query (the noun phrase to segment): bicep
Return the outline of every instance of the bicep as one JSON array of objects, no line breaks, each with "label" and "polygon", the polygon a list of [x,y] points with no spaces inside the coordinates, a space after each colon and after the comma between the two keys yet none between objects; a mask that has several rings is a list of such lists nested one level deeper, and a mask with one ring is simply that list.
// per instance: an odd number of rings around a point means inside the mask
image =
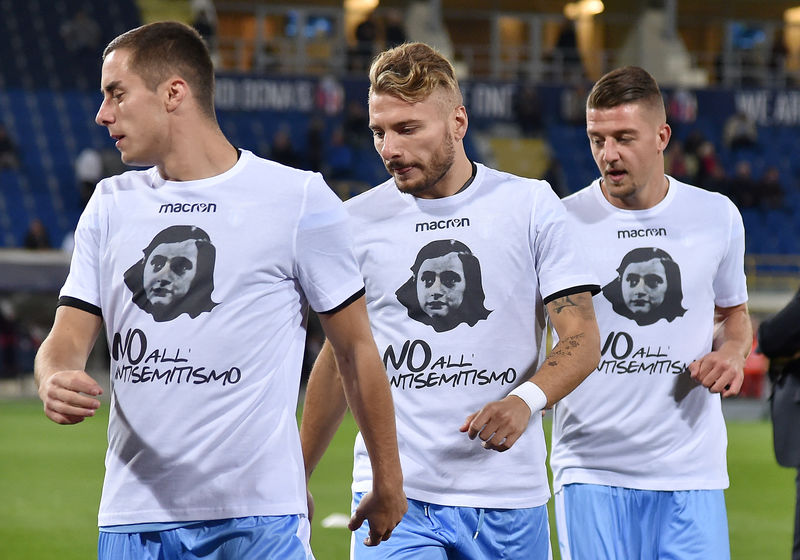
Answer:
[{"label": "bicep", "polygon": [[68,349],[85,360],[89,356],[102,326],[102,317],[77,308],[63,305],[57,308],[54,323],[48,338],[51,345]]},{"label": "bicep", "polygon": [[343,352],[349,352],[359,342],[372,342],[371,332],[366,309],[365,297],[361,296],[350,304],[333,312],[319,314],[320,322],[327,338],[338,357]]},{"label": "bicep", "polygon": [[546,308],[552,324],[560,339],[580,334],[597,333],[597,326],[591,293],[586,291],[559,297],[547,303]]}]

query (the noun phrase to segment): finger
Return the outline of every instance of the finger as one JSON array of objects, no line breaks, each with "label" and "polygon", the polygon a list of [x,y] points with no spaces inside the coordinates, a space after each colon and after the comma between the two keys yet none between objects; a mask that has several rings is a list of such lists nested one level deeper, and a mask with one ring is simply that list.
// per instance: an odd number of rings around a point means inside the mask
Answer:
[{"label": "finger", "polygon": [[49,395],[54,401],[58,401],[70,406],[87,410],[94,410],[100,408],[100,402],[98,399],[75,392],[71,390],[62,388],[58,388],[51,391]]},{"label": "finger", "polygon": [[377,546],[381,541],[383,533],[380,532],[371,528],[368,536],[365,540],[365,544],[368,546]]},{"label": "finger", "polygon": [[364,514],[358,508],[353,515],[348,523],[348,528],[350,531],[354,531],[361,527],[365,519]]},{"label": "finger", "polygon": [[504,433],[500,433],[501,428],[498,421],[494,418],[492,418],[483,426],[478,435],[483,442],[490,442],[494,437],[494,443],[499,443],[499,440],[504,437]]},{"label": "finger", "polygon": [[65,425],[70,425],[79,423],[83,421],[86,417],[78,416],[73,416],[61,414],[51,410],[46,410],[45,413],[48,418],[54,422],[58,424]]},{"label": "finger", "polygon": [[99,396],[103,393],[101,386],[93,380],[88,381],[83,379],[77,379],[72,382],[68,388],[78,393],[94,396]]},{"label": "finger", "polygon": [[733,378],[724,388],[722,392],[722,397],[725,398],[734,396],[738,395],[740,391],[743,384],[744,379],[744,375],[742,373],[741,375],[735,374]]},{"label": "finger", "polygon": [[687,368],[690,374],[693,379],[697,379],[697,375],[699,374],[700,370],[700,366],[701,364],[699,360],[695,360],[688,365]]},{"label": "finger", "polygon": [[393,531],[391,529],[383,534],[382,539],[383,541],[387,541],[391,536]]},{"label": "finger", "polygon": [[465,421],[459,429],[462,432],[466,432],[469,428],[474,418],[477,416],[478,412],[476,412],[471,414],[467,417]]},{"label": "finger", "polygon": [[506,438],[501,438],[495,437],[492,439],[482,443],[483,447],[488,450],[492,450],[501,452],[507,450],[506,443]]},{"label": "finger", "polygon": [[67,402],[66,402],[53,399],[48,401],[47,408],[58,414],[66,416],[71,416],[84,418],[94,416],[99,406],[99,402],[96,402],[96,406],[90,406],[86,407],[82,406],[77,406]]}]

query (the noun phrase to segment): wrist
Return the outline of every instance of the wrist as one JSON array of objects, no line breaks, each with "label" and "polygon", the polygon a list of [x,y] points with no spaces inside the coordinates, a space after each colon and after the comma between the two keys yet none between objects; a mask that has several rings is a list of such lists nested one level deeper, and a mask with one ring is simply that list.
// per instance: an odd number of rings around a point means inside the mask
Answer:
[{"label": "wrist", "polygon": [[547,397],[540,387],[531,381],[525,381],[509,393],[509,396],[515,396],[524,401],[529,408],[532,414],[542,410],[547,406]]}]

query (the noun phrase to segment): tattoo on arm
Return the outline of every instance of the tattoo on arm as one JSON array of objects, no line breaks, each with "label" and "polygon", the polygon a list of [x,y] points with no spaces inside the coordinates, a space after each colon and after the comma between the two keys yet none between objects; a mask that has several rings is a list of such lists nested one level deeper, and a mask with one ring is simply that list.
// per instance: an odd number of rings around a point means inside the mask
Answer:
[{"label": "tattoo on arm", "polygon": [[577,334],[561,339],[551,351],[547,358],[547,365],[554,367],[558,366],[560,358],[565,358],[572,355],[572,350],[580,346],[584,334]]},{"label": "tattoo on arm", "polygon": [[566,296],[561,298],[556,299],[551,302],[551,305],[555,313],[559,314],[565,309],[571,307],[578,307],[579,305],[570,296]]}]

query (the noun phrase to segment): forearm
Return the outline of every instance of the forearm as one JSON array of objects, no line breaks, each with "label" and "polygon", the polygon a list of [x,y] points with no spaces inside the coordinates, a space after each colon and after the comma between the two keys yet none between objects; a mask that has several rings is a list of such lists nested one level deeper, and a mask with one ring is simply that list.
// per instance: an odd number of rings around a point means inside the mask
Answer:
[{"label": "forearm", "polygon": [[402,480],[396,434],[394,409],[388,379],[376,347],[370,339],[357,344],[350,353],[337,354],[337,364],[341,373],[342,383],[348,403],[363,437],[372,464],[374,489],[388,488],[400,484]]},{"label": "forearm", "polygon": [[715,315],[715,331],[713,345],[713,350],[739,361],[744,365],[744,361],[751,351],[753,340],[752,324],[749,315],[746,304],[729,308],[717,308]]},{"label": "forearm", "polygon": [[321,459],[342,421],[347,409],[347,402],[330,344],[326,341],[313,367],[307,384],[300,431],[301,442],[306,471],[306,479],[308,480]]},{"label": "forearm", "polygon": [[52,330],[39,347],[34,362],[34,378],[38,387],[49,377],[58,371],[78,370],[84,370],[90,353],[100,329],[100,319],[93,316],[85,316],[84,312],[60,308],[57,312],[56,319]]},{"label": "forearm", "polygon": [[548,402],[547,406],[551,407],[577,387],[597,366],[600,357],[599,346],[599,338],[594,339],[591,334],[579,333],[559,340],[547,357],[544,363],[530,380],[537,384],[543,391],[547,397]]},{"label": "forearm", "polygon": [[558,341],[532,379],[544,392],[548,399],[548,407],[553,405],[577,387],[598,365],[600,358],[600,338],[591,296],[587,291],[555,300],[547,305],[550,319],[558,336]]}]

